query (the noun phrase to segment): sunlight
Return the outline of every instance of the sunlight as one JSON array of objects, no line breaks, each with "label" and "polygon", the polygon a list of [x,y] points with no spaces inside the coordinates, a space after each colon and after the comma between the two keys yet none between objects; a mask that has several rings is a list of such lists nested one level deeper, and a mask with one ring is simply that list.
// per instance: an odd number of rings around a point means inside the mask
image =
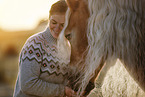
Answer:
[{"label": "sunlight", "polygon": [[0,0],[0,6],[1,4],[1,3],[5,0]]},{"label": "sunlight", "polygon": [[27,30],[35,28],[38,24],[41,19],[47,19],[49,15],[49,10],[51,6],[54,2],[59,1],[57,0],[0,0],[0,28],[2,28],[4,30],[12,31],[23,30]]}]

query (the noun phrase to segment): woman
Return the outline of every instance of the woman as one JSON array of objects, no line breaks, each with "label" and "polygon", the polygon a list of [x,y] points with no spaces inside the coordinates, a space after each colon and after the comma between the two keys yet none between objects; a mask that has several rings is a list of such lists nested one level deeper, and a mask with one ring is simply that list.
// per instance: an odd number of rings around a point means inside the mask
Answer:
[{"label": "woman", "polygon": [[[62,62],[64,63],[60,63],[56,53],[57,53],[56,44],[57,39],[60,32],[63,28],[64,23],[65,19],[65,13],[67,9],[67,6],[65,2],[61,0],[52,5],[51,9],[50,10],[49,22],[49,26],[46,30],[46,31],[38,33],[32,36],[28,39],[23,47],[20,55],[19,66],[19,71],[17,80],[15,88],[14,97],[34,97],[38,96],[53,97],[61,97],[66,96],[71,97],[74,93],[74,91],[70,88],[65,85],[68,83],[67,77],[68,73],[68,63]],[[63,67],[61,66],[59,65],[63,65]]]}]

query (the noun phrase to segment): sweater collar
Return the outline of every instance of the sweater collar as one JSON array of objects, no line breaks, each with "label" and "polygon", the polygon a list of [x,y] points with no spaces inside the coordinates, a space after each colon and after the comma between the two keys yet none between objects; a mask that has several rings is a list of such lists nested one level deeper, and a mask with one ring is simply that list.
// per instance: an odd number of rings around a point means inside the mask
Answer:
[{"label": "sweater collar", "polygon": [[44,36],[49,43],[52,42],[53,43],[57,43],[57,39],[53,37],[50,31],[49,27],[48,27],[45,32],[45,36]]}]

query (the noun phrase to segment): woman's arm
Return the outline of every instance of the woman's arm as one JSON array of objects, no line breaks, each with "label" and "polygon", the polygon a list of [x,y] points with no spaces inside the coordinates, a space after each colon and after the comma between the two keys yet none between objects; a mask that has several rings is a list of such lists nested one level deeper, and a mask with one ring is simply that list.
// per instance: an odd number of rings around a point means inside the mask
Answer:
[{"label": "woman's arm", "polygon": [[[42,54],[40,48],[39,50],[39,45],[41,44],[34,44],[34,42],[33,42],[26,44],[23,49],[21,53],[20,61],[19,66],[20,66],[19,69],[19,82],[20,88],[22,92],[29,95],[44,96],[52,97],[55,96],[63,96],[65,91],[65,86],[63,84],[59,84],[49,83],[43,80],[42,80],[39,78],[40,74],[40,68],[42,64],[41,65],[42,59]],[[38,55],[39,53],[39,57]]]}]

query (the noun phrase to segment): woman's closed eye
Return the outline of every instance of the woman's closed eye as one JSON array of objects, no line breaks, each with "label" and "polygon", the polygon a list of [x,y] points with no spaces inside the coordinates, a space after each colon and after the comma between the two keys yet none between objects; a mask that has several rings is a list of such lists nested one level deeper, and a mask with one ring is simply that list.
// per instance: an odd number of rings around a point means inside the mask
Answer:
[{"label": "woman's closed eye", "polygon": [[57,22],[52,21],[52,24],[57,24]]},{"label": "woman's closed eye", "polygon": [[52,19],[52,21],[51,19],[52,24],[57,24],[57,22],[56,21]]}]

